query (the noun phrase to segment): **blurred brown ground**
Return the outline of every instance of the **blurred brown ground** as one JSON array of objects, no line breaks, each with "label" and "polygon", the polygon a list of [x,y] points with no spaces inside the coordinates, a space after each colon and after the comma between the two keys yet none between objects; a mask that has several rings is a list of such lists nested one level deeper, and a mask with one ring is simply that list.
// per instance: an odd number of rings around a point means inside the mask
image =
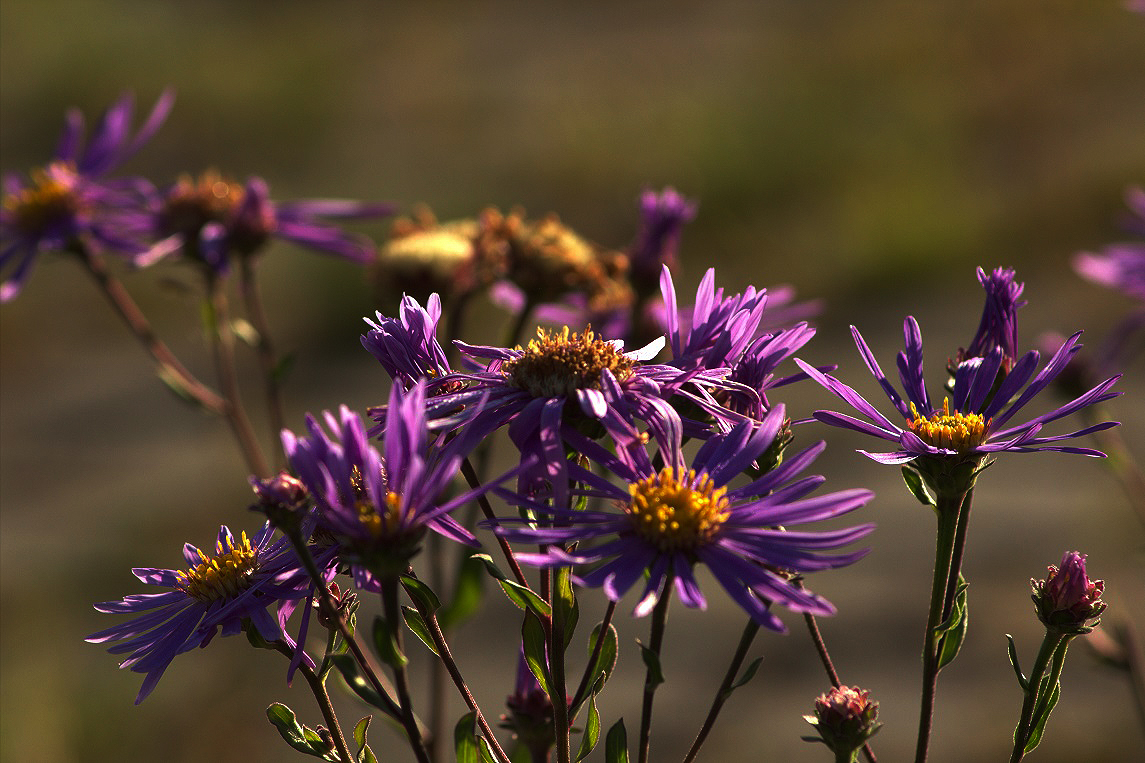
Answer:
[{"label": "blurred brown ground", "polygon": [[[639,190],[672,184],[702,204],[684,239],[682,293],[712,264],[723,286],[794,284],[802,297],[827,299],[819,334],[802,357],[839,366],[842,378],[873,393],[845,327],[857,323],[887,366],[900,345],[902,316],[916,314],[931,352],[931,383],[947,351],[967,342],[981,307],[973,266],[1015,265],[1032,304],[1022,313],[1022,342],[1045,330],[1085,330],[1094,346],[1130,305],[1072,275],[1070,254],[1117,239],[1124,187],[1145,182],[1145,23],[1113,2],[746,2],[581,4],[544,8],[501,2],[384,7],[369,3],[167,3],[4,0],[0,7],[0,148],[3,171],[25,170],[50,156],[66,106],[79,105],[92,120],[123,89],[135,90],[142,110],[169,84],[180,94],[169,124],[129,168],[163,181],[208,167],[266,176],[277,198],[341,196],[430,203],[445,220],[494,204],[555,212],[589,238],[618,247],[632,239]],[[0,309],[0,756],[6,761],[273,761],[294,759],[262,716],[268,702],[284,699],[312,724],[318,717],[304,691],[284,689],[279,661],[232,638],[179,658],[144,705],[131,706],[139,680],[82,637],[109,624],[89,604],[139,591],[129,567],[175,565],[183,541],[208,545],[219,522],[250,529],[246,476],[223,425],[182,407],[151,377],[144,357],[71,263],[45,257],[20,299]],[[1002,459],[985,477],[976,498],[966,570],[971,586],[971,629],[962,656],[940,679],[933,761],[1003,760],[1020,703],[1002,634],[1014,633],[1027,669],[1040,639],[1026,584],[1073,547],[1089,554],[1092,572],[1108,581],[1108,623],[1130,617],[1145,634],[1144,529],[1099,462],[1048,453]],[[880,524],[863,563],[809,581],[841,609],[821,625],[845,680],[873,690],[886,724],[875,745],[882,761],[909,760],[915,731],[920,637],[930,576],[933,521],[902,489],[896,474],[852,452],[870,443],[809,426],[805,437],[832,441],[818,465],[833,487],[871,486],[880,494],[859,516]],[[294,427],[306,411],[381,400],[385,375],[357,344],[370,296],[349,265],[282,248],[264,262],[280,345],[299,354],[288,390]],[[765,656],[758,677],[734,695],[701,760],[825,760],[824,752],[799,741],[811,700],[827,687],[796,617],[790,635],[760,634],[752,654]],[[708,580],[709,612],[672,611],[654,742],[655,760],[679,758],[699,725],[743,622],[737,611]],[[1039,761],[1131,761],[1145,744],[1125,683],[1075,645]],[[459,658],[491,716],[510,689],[515,647],[496,638],[510,605],[491,593],[489,610],[459,633]],[[209,377],[189,294],[169,286],[187,272],[131,275],[129,285],[180,354]],[[601,701],[606,727],[621,713],[635,736],[641,671],[633,638],[646,638],[646,623],[621,618],[622,667]],[[1140,359],[1110,409],[1138,457],[1143,459]],[[784,398],[795,413],[833,404],[821,389],[793,388]],[[379,725],[372,736],[383,760],[406,759]],[[584,620],[600,616],[599,598],[586,596]],[[344,717],[363,711],[343,698]]]}]

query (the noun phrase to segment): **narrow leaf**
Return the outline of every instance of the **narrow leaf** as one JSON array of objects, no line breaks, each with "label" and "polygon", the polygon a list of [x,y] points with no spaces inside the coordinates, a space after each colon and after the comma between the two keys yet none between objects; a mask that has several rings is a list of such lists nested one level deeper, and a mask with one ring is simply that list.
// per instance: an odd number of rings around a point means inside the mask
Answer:
[{"label": "narrow leaf", "polygon": [[646,680],[654,687],[664,682],[664,680],[658,655],[638,640],[637,643],[641,650],[643,662],[648,669],[648,676]]},{"label": "narrow leaf", "polygon": [[321,754],[324,750],[319,751],[314,749],[306,739],[304,727],[298,723],[295,713],[287,706],[281,703],[272,703],[266,710],[268,719],[278,730],[283,739],[294,749],[307,754],[317,756]]},{"label": "narrow leaf", "polygon": [[392,668],[399,669],[407,664],[408,660],[401,651],[398,645],[394,624],[389,623],[380,615],[374,619],[373,639],[376,652],[381,660]]},{"label": "narrow leaf", "polygon": [[476,559],[483,563],[488,573],[497,580],[506,594],[513,603],[523,610],[530,609],[544,617],[551,616],[551,606],[529,588],[522,586],[511,580],[500,570],[487,554],[475,554],[472,558]]},{"label": "narrow leaf", "polygon": [[331,655],[330,659],[352,691],[368,704],[380,710],[396,720],[400,721],[401,715],[398,707],[394,701],[387,696],[378,693],[373,687],[360,673],[357,663],[351,655],[345,654]]},{"label": "narrow leaf", "polygon": [[408,575],[401,575],[400,580],[404,588],[419,610],[434,614],[441,606],[439,599],[429,586],[416,578]]},{"label": "narrow leaf", "polygon": [[598,740],[600,731],[600,719],[598,710],[596,704],[596,691],[591,694],[589,701],[589,712],[582,738],[575,760],[580,761],[589,755],[594,748]]},{"label": "narrow leaf", "polygon": [[1029,691],[1029,686],[1028,681],[1021,671],[1015,643],[1011,634],[1005,634],[1008,644],[1007,648],[1009,659],[1019,683],[1023,691]]},{"label": "narrow leaf", "polygon": [[440,656],[427,625],[419,612],[415,609],[411,607],[402,605],[402,613],[407,626],[422,642],[426,646],[436,655]]},{"label": "narrow leaf", "polygon": [[1042,738],[1049,715],[1057,703],[1060,697],[1060,681],[1054,685],[1044,711],[1038,718],[1032,720],[1032,725],[1030,735],[1023,752],[1028,753],[1037,747]]},{"label": "narrow leaf", "polygon": [[904,481],[910,491],[923,505],[936,506],[935,498],[929,493],[921,476],[918,471],[908,465],[903,465],[901,469]]},{"label": "narrow leaf", "polygon": [[605,763],[629,763],[629,757],[627,747],[626,729],[622,717],[611,727],[606,736],[605,751]]},{"label": "narrow leaf", "polygon": [[531,671],[536,678],[542,690],[551,697],[548,662],[547,657],[547,641],[543,625],[533,612],[527,610],[522,625],[522,640],[524,657]]},{"label": "narrow leaf", "polygon": [[454,737],[455,755],[457,763],[478,763],[478,754],[475,730],[475,724],[476,714],[471,712],[465,715],[459,720],[454,729]]},{"label": "narrow leaf", "polygon": [[727,688],[722,697],[725,699],[735,690],[745,685],[753,679],[757,672],[763,658],[759,657],[749,664],[739,679]]},{"label": "narrow leaf", "polygon": [[939,626],[938,631],[940,635],[938,649],[938,669],[943,668],[955,659],[966,636],[968,625],[967,585],[960,574],[959,583],[955,600],[950,616],[947,621]]}]

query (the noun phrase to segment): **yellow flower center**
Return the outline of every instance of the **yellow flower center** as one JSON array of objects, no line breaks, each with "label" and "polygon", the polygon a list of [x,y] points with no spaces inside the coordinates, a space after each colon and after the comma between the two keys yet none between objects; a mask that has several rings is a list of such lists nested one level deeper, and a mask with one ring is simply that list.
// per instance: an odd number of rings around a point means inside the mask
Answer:
[{"label": "yellow flower center", "polygon": [[371,534],[375,538],[392,537],[401,525],[400,497],[394,492],[388,492],[385,501],[385,509],[381,511],[369,501],[364,499],[357,500],[355,504],[360,522]]},{"label": "yellow flower center", "polygon": [[725,487],[717,488],[706,473],[698,480],[694,469],[678,475],[673,468],[667,467],[656,476],[646,478],[630,485],[631,502],[624,508],[632,519],[635,530],[643,538],[664,552],[693,550],[711,541],[730,514]]},{"label": "yellow flower center", "polygon": [[30,174],[35,186],[6,194],[3,199],[3,207],[13,215],[16,229],[24,232],[33,233],[42,231],[55,222],[74,214],[77,208],[77,200],[73,190],[75,175],[74,168],[68,163],[56,162],[43,169],[33,170]]},{"label": "yellow flower center", "polygon": [[634,361],[626,356],[612,344],[595,337],[590,328],[582,334],[571,333],[566,325],[560,333],[538,329],[538,338],[531,340],[520,357],[507,361],[502,366],[502,371],[513,385],[526,390],[538,398],[570,396],[578,389],[600,388],[600,374],[603,369],[609,369],[619,381],[625,381],[633,375]]},{"label": "yellow flower center", "polygon": [[964,452],[978,446],[985,440],[990,421],[984,419],[981,414],[956,412],[950,413],[949,398],[945,398],[942,412],[936,412],[928,418],[922,418],[913,402],[910,407],[915,419],[908,422],[908,428],[926,443],[936,447]]},{"label": "yellow flower center", "polygon": [[257,568],[257,552],[244,531],[237,546],[229,539],[224,546],[223,540],[216,543],[216,555],[210,558],[200,550],[201,563],[186,571],[177,573],[177,586],[190,596],[205,602],[236,596],[249,586],[252,574]]}]

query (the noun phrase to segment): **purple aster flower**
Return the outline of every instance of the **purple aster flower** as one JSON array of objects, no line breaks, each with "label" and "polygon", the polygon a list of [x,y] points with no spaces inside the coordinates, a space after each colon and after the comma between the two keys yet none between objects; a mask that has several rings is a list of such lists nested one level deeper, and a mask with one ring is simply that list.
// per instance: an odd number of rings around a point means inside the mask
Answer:
[{"label": "purple aster flower", "polygon": [[645,297],[655,293],[662,266],[674,268],[676,264],[676,252],[684,225],[694,219],[698,206],[696,202],[685,197],[669,186],[659,193],[649,190],[642,193],[640,203],[641,225],[636,238],[629,250],[629,266],[632,280],[639,294]]},{"label": "purple aster flower", "polygon": [[154,199],[154,188],[142,178],[107,179],[103,177],[135,153],[159,129],[173,102],[173,94],[168,91],[160,98],[140,129],[132,136],[133,98],[125,94],[106,113],[88,141],[84,141],[84,122],[81,112],[70,111],[54,159],[42,169],[34,170],[26,178],[13,173],[4,177],[3,204],[0,214],[0,271],[5,274],[0,285],[0,303],[18,296],[39,253],[73,251],[114,252],[134,257],[152,248],[147,212]]},{"label": "purple aster flower", "polygon": [[408,390],[420,379],[427,378],[432,388],[433,381],[452,373],[448,359],[436,336],[437,327],[441,317],[441,299],[436,293],[430,296],[425,309],[411,296],[404,296],[401,302],[397,319],[386,317],[380,312],[376,312],[376,322],[365,319],[371,330],[361,336],[362,345],[380,362],[392,379]]},{"label": "purple aster flower", "polygon": [[774,373],[781,363],[796,352],[814,336],[815,330],[803,322],[789,328],[761,333],[760,322],[766,312],[769,296],[767,290],[758,291],[749,286],[744,293],[724,298],[723,290],[714,287],[714,268],[707,271],[697,290],[695,303],[690,312],[678,309],[674,284],[668,267],[661,271],[661,290],[665,305],[666,331],[672,351],[670,364],[686,371],[701,368],[711,371],[726,367],[727,375],[722,389],[714,395],[730,410],[757,420],[762,419],[769,406],[766,390],[808,378],[802,372],[779,378]]},{"label": "purple aster flower", "polygon": [[972,460],[998,452],[1056,451],[1104,457],[1100,450],[1056,444],[1060,442],[1116,426],[1118,422],[1103,422],[1068,434],[1040,436],[1044,425],[1121,394],[1110,390],[1120,376],[1107,379],[1065,405],[1016,425],[1008,426],[1012,418],[1059,375],[1079,348],[1080,331],[1069,338],[1035,376],[1040,356],[1034,349],[1022,356],[999,384],[997,380],[1003,361],[1003,348],[995,347],[987,356],[963,361],[955,370],[951,394],[941,405],[931,402],[923,377],[923,353],[921,332],[912,315],[904,321],[905,352],[898,353],[899,376],[906,396],[900,395],[886,377],[857,328],[850,327],[861,356],[898,413],[902,425],[882,414],[851,387],[796,358],[796,363],[813,379],[862,414],[867,421],[845,414],[821,410],[814,413],[815,418],[830,425],[850,429],[894,443],[898,449],[885,453],[860,452],[881,463],[898,464],[909,462],[921,456]]},{"label": "purple aster flower", "polygon": [[220,528],[213,556],[188,543],[183,547],[187,570],[136,568],[133,573],[141,582],[170,589],[162,593],[130,595],[120,600],[94,605],[99,612],[135,615],[133,619],[89,636],[86,640],[93,643],[117,642],[107,651],[128,656],[119,666],[146,675],[135,704],[142,702],[150,693],[177,654],[208,645],[218,632],[229,637],[251,626],[267,642],[283,641],[294,649],[295,643],[284,629],[280,620],[267,611],[268,607],[306,597],[310,582],[286,537],[272,540],[273,530],[269,522],[251,539],[244,533],[237,539],[226,525]]},{"label": "purple aster flower", "polygon": [[1017,310],[1028,303],[1019,299],[1024,289],[1024,284],[1014,281],[1015,270],[1007,268],[996,268],[988,275],[980,266],[977,270],[977,277],[986,292],[986,301],[978,329],[969,346],[958,353],[958,362],[971,358],[985,357],[996,348],[1002,349],[1003,372],[1009,372],[1018,354],[1017,339]]},{"label": "purple aster flower", "polygon": [[[644,447],[617,448],[614,454],[585,438],[575,444],[578,450],[616,475],[623,484],[618,485],[578,465],[570,465],[569,476],[588,486],[588,494],[615,501],[618,511],[574,510],[565,506],[547,506],[499,491],[506,499],[526,506],[547,522],[545,526],[516,526],[526,520],[498,519],[495,531],[512,542],[552,544],[544,554],[516,554],[519,560],[539,566],[592,565],[579,579],[584,586],[601,586],[610,600],[617,601],[642,578],[645,587],[634,613],[645,616],[666,593],[669,580],[686,607],[703,608],[707,605],[693,570],[703,564],[730,596],[759,624],[784,633],[785,626],[768,608],[775,601],[797,612],[832,614],[835,610],[828,601],[791,583],[791,575],[849,565],[865,555],[865,550],[837,554],[827,553],[860,539],[874,529],[871,524],[820,532],[792,531],[791,526],[835,517],[863,506],[874,496],[869,490],[856,489],[807,498],[824,480],[818,476],[798,477],[824,448],[821,442],[785,461],[782,465],[744,486],[733,488],[729,484],[771,447],[784,419],[784,407],[777,404],[761,422],[742,421],[726,434],[716,435],[703,444],[687,468],[679,446],[662,452],[667,465],[661,470],[653,465]],[[579,543],[574,552],[563,550],[571,543]]]},{"label": "purple aster flower", "polygon": [[496,484],[500,479],[447,500],[442,495],[458,472],[462,460],[480,440],[468,426],[443,446],[432,446],[425,420],[425,385],[419,382],[406,392],[396,383],[391,390],[383,438],[384,456],[370,444],[360,416],[342,405],[337,417],[328,412],[323,417],[329,436],[313,416],[306,416],[307,436],[300,437],[285,429],[281,439],[291,467],[313,496],[319,509],[318,530],[327,532],[340,544],[344,561],[350,563],[356,585],[367,590],[379,590],[378,574],[404,574],[412,557],[419,552],[426,531],[434,531],[460,543],[479,546],[473,535],[449,516],[449,512]]},{"label": "purple aster flower", "polygon": [[197,179],[185,175],[166,192],[154,224],[159,236],[174,243],[163,251],[136,258],[135,265],[149,265],[179,250],[208,266],[217,273],[227,272],[232,255],[252,256],[271,238],[275,237],[312,249],[332,254],[360,264],[373,260],[375,248],[369,237],[345,231],[328,221],[334,219],[366,219],[390,215],[395,208],[390,204],[337,200],[310,200],[290,202],[274,202],[269,197],[268,186],[262,178],[252,177],[243,185],[227,180],[215,172],[207,172]]}]

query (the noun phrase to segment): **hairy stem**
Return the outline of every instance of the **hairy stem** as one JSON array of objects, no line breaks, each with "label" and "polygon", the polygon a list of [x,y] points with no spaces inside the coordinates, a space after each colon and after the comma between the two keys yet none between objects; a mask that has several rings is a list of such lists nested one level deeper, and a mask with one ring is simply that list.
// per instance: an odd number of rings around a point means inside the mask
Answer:
[{"label": "hairy stem", "polygon": [[[1029,740],[1032,723],[1035,717],[1035,710],[1038,705],[1048,701],[1048,696],[1056,682],[1056,678],[1048,683],[1044,699],[1040,690],[1043,677],[1051,661],[1057,662],[1056,657],[1060,645],[1068,642],[1067,635],[1048,629],[1026,685],[1023,705],[1019,721],[1015,731],[1015,745],[1010,759],[1011,763],[1017,763],[1025,756],[1025,748]],[[1060,664],[1055,671],[1060,676]],[[1061,654],[1064,660],[1064,648]]]},{"label": "hairy stem", "polygon": [[[412,699],[409,688],[407,671],[402,661],[393,661],[392,666],[400,711],[400,717],[412,750],[419,763],[430,763],[430,758],[412,709]],[[398,604],[398,594],[399,582],[396,576],[382,581],[381,590],[386,627],[390,630],[398,654],[402,653],[401,641],[402,621]]]},{"label": "hairy stem", "polygon": [[[651,727],[654,696],[660,677],[650,664],[646,673],[643,694],[641,722],[639,736],[639,763],[649,763]],[[673,581],[670,573],[666,578],[660,596],[652,612],[648,650],[655,658],[659,662],[666,625],[668,606],[670,601]]]}]

